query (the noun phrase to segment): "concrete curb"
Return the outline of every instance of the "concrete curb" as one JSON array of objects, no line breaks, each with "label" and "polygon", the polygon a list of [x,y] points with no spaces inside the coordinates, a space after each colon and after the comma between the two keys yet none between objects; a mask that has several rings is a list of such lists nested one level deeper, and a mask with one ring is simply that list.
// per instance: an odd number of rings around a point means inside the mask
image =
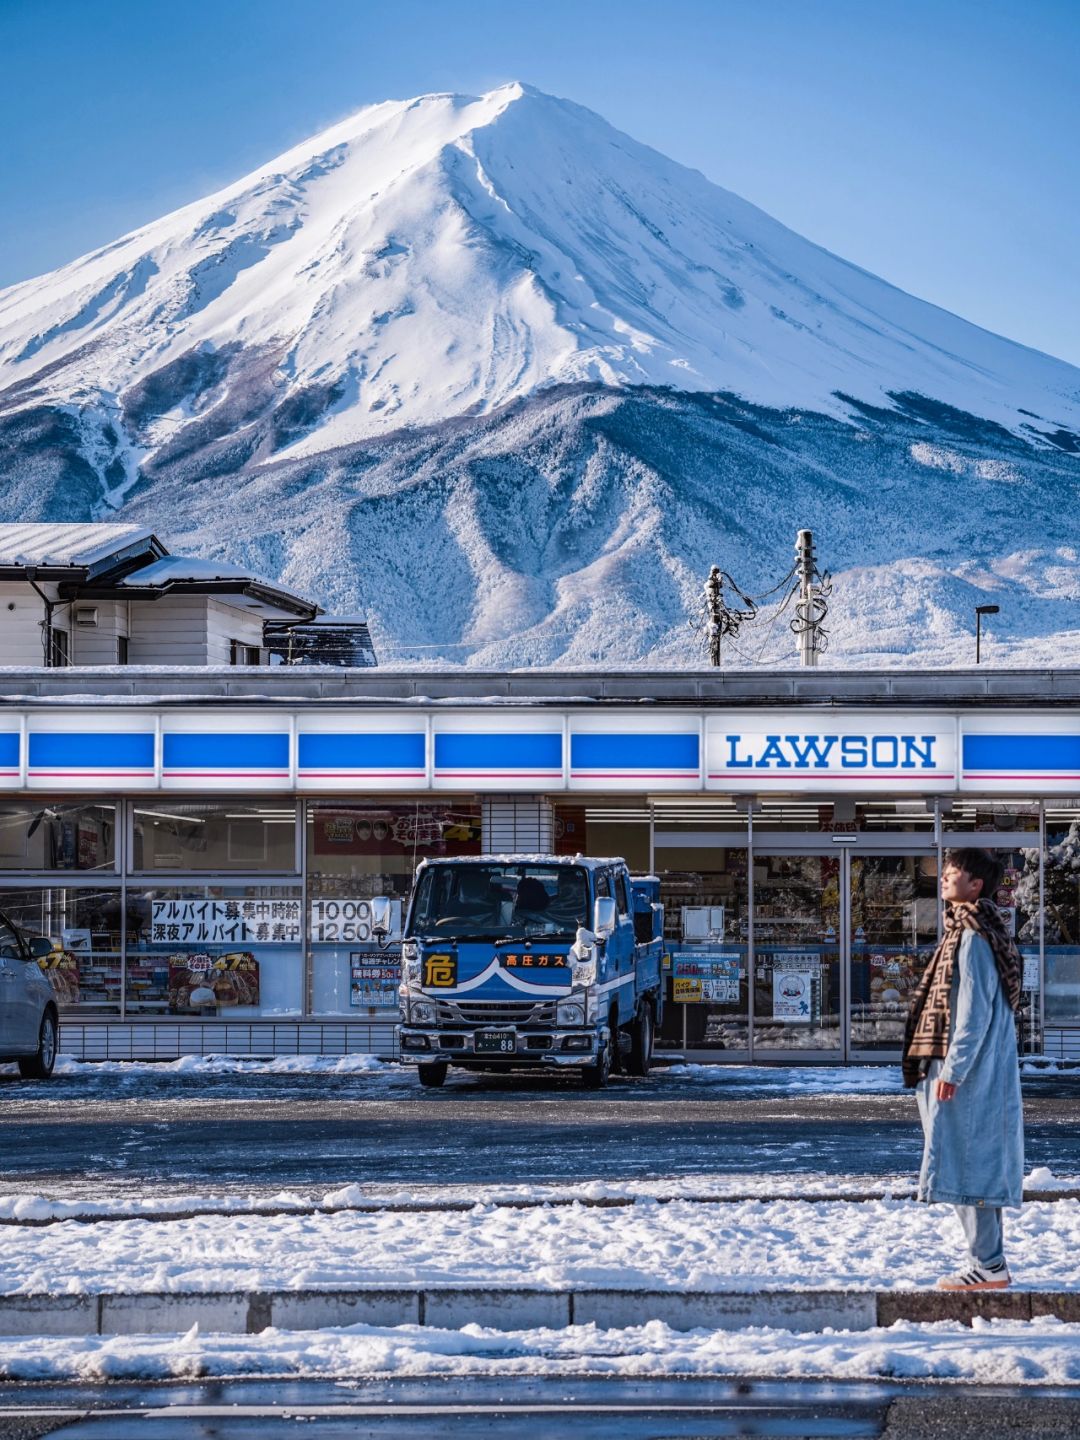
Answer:
[{"label": "concrete curb", "polygon": [[[363,1202],[352,1205],[330,1206],[317,1203],[291,1206],[258,1206],[242,1209],[201,1208],[195,1207],[156,1211],[76,1212],[59,1216],[31,1217],[0,1216],[0,1227],[43,1228],[62,1223],[103,1224],[133,1221],[170,1222],[206,1217],[236,1218],[256,1216],[266,1218],[321,1215],[403,1213],[466,1213],[481,1205],[496,1209],[523,1210],[573,1207],[604,1209],[630,1208],[639,1203],[717,1205],[752,1202],[789,1201],[803,1203],[861,1203],[886,1200],[914,1201],[914,1190],[798,1194],[783,1192],[767,1195],[751,1192],[722,1195],[650,1195],[605,1197],[557,1196],[550,1198],[428,1201]],[[1023,1203],[1080,1201],[1080,1189],[1023,1192]]]},{"label": "concrete curb", "polygon": [[307,1330],[363,1324],[384,1327],[416,1325],[453,1329],[472,1323],[508,1330],[593,1323],[602,1328],[625,1328],[658,1319],[676,1329],[735,1330],[757,1325],[811,1333],[825,1329],[862,1330],[904,1322],[952,1320],[970,1324],[975,1317],[1021,1320],[1050,1316],[1066,1322],[1080,1323],[1080,1291],[1012,1291],[963,1294],[929,1291],[794,1290],[750,1292],[690,1292],[603,1288],[564,1290],[482,1287],[436,1287],[428,1288],[202,1292],[161,1292],[78,1295],[49,1293],[0,1295],[0,1336],[43,1336],[180,1333],[197,1323],[204,1332],[256,1334],[265,1329]]}]

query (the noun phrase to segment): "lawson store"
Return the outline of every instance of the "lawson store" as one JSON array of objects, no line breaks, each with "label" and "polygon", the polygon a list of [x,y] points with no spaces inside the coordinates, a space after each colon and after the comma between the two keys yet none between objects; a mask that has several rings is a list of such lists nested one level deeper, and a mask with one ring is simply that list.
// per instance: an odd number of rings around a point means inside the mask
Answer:
[{"label": "lawson store", "polygon": [[937,877],[945,847],[976,844],[1001,852],[1006,875],[997,899],[1024,953],[1023,1045],[1028,1052],[1080,1059],[1080,679],[1042,672],[499,674],[263,670],[142,675],[34,670],[8,679],[0,709],[0,913],[54,941],[48,968],[61,1008],[63,1049],[89,1058],[172,1057],[182,1054],[394,1053],[397,947],[379,950],[368,929],[370,897],[388,893],[405,903],[415,863],[427,856],[518,850],[625,856],[633,869],[659,875],[666,912],[668,1000],[658,1051],[703,1060],[878,1061],[896,1056],[909,994],[938,937]]}]

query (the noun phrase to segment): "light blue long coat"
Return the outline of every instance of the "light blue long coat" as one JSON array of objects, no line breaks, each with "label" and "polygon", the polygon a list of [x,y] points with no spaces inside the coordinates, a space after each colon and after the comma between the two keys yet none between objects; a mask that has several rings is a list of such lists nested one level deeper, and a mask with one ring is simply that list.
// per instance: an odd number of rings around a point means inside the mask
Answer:
[{"label": "light blue long coat", "polygon": [[[946,1059],[932,1061],[928,1076],[917,1085],[916,1094],[925,1142],[918,1192],[919,1201],[1013,1208],[1021,1203],[1024,1170],[1023,1119],[1015,1024],[988,942],[972,930],[963,931],[952,980],[950,1037]],[[938,1078],[959,1087],[950,1102],[937,1102],[935,1091]]]}]

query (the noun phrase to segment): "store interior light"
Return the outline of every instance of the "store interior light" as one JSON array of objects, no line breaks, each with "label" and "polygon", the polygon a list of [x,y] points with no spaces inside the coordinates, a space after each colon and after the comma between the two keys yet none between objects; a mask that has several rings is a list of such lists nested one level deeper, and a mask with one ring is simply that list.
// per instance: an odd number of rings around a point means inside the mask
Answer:
[{"label": "store interior light", "polygon": [[133,814],[137,816],[147,816],[176,822],[201,825],[207,823],[204,819],[188,814],[180,814],[144,809],[135,807]]}]

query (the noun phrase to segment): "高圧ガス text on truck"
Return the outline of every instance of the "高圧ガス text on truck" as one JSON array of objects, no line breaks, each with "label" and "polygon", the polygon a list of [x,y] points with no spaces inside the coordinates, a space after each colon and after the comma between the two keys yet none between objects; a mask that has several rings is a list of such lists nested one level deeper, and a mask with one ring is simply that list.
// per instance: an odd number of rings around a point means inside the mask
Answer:
[{"label": "\u9ad8\u5727\u30ac\u30b9 text on truck", "polygon": [[[476,1070],[550,1067],[579,1069],[587,1086],[601,1087],[615,1068],[637,1076],[647,1074],[662,1003],[663,914],[655,877],[631,877],[624,860],[517,854],[424,861],[418,867],[403,932],[400,998],[400,1048],[402,1060],[416,1063],[422,1084],[441,1086],[451,1065]],[[389,902],[381,898],[371,902],[376,930],[389,933]]]}]

